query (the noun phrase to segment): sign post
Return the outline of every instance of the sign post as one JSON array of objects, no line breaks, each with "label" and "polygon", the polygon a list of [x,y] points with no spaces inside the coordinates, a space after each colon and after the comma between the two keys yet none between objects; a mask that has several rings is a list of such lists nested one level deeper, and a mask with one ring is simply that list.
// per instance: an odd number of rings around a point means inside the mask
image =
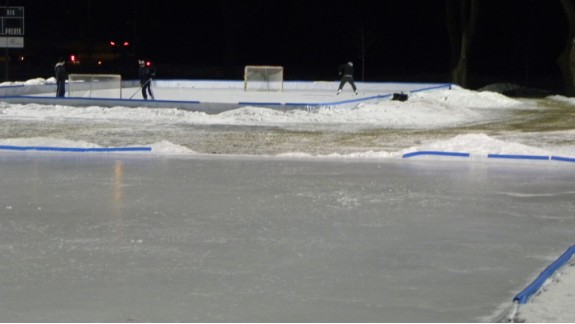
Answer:
[{"label": "sign post", "polygon": [[25,30],[24,26],[24,7],[0,7],[0,48],[4,46],[5,52],[5,81],[8,81],[9,54],[8,49],[11,48],[24,48],[24,34]]}]

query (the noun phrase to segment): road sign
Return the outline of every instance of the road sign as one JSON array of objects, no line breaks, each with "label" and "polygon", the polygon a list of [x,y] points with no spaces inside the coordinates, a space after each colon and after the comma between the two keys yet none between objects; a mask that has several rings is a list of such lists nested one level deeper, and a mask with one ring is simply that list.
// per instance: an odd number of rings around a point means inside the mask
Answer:
[{"label": "road sign", "polygon": [[23,37],[25,32],[24,17],[24,7],[0,7],[0,48],[24,48],[24,39]]},{"label": "road sign", "polygon": [[24,46],[24,38],[22,37],[10,37],[0,36],[0,48],[23,48]]}]

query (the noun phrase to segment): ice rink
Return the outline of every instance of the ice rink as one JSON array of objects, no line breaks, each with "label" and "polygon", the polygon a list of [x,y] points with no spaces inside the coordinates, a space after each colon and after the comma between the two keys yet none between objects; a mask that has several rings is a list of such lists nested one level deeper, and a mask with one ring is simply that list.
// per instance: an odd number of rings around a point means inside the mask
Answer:
[{"label": "ice rink", "polygon": [[571,166],[447,161],[401,160],[309,159],[200,155],[178,156],[54,153],[0,152],[1,223],[0,230],[0,322],[451,322],[490,321],[535,277],[534,269],[542,269],[572,243],[575,220],[572,216],[575,175]]},{"label": "ice rink", "polygon": [[81,82],[68,83],[66,96],[62,98],[54,98],[55,85],[39,78],[23,83],[0,85],[0,98],[2,102],[17,104],[28,104],[33,103],[82,107],[98,106],[113,107],[119,106],[126,107],[173,108],[211,114],[216,114],[248,106],[264,107],[277,110],[286,111],[294,109],[313,110],[324,108],[352,108],[362,103],[372,103],[382,100],[389,100],[394,93],[414,93],[438,89],[449,89],[453,85],[446,83],[368,83],[358,82],[360,92],[356,96],[348,85],[338,97],[337,92],[339,81],[287,81],[282,83],[282,91],[245,90],[243,81],[179,80],[153,80],[152,85],[155,100],[144,100],[138,81],[125,80],[114,89],[107,88],[108,82],[103,85]]}]

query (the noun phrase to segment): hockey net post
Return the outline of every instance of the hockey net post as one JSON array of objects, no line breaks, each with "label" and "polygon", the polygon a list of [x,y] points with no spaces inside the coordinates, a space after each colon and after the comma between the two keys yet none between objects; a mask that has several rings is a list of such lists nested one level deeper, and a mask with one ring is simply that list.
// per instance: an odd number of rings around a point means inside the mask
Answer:
[{"label": "hockey net post", "polygon": [[283,91],[283,78],[284,70],[283,66],[269,66],[247,65],[244,70],[244,91]]},{"label": "hockey net post", "polygon": [[121,75],[117,74],[70,74],[68,77],[68,91],[70,97],[107,98],[122,98],[122,80]]}]

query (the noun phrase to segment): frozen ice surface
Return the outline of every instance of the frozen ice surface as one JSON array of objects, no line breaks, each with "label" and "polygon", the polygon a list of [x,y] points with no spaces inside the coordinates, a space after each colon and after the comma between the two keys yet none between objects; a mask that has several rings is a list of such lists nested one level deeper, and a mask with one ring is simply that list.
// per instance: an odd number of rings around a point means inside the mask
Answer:
[{"label": "frozen ice surface", "polygon": [[0,322],[176,322],[456,322],[489,321],[503,309],[534,275],[534,269],[542,269],[573,242],[575,177],[571,167],[526,164],[464,163],[457,161],[364,160],[344,159],[299,160],[294,158],[93,154],[4,153],[0,153]]}]

